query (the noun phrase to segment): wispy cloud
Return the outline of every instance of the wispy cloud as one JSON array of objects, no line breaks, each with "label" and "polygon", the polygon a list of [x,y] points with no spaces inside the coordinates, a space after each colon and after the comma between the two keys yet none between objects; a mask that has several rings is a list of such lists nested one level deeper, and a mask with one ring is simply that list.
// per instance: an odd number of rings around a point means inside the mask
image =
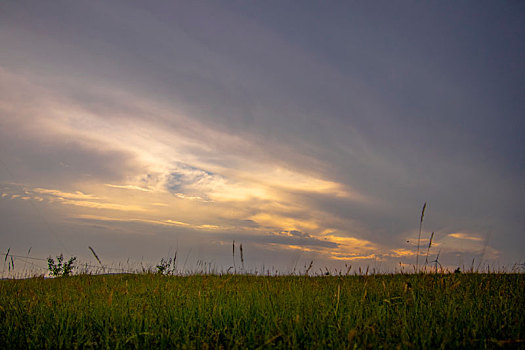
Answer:
[{"label": "wispy cloud", "polygon": [[122,185],[106,184],[106,186],[114,188],[124,189],[131,190],[136,190],[146,192],[151,192],[152,190],[147,188],[131,185]]},{"label": "wispy cloud", "polygon": [[464,240],[478,241],[482,241],[485,240],[481,237],[472,234],[459,232],[457,233],[452,233],[448,234],[448,236],[454,238]]}]

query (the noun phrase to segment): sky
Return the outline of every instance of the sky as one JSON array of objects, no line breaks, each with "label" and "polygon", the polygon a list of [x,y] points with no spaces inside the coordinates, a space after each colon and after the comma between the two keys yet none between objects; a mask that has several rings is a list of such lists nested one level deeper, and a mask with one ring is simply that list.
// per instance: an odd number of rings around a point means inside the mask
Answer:
[{"label": "sky", "polygon": [[[460,2],[364,1],[345,2],[303,1],[48,1],[1,1],[0,7],[0,252],[45,258],[62,253],[87,263],[95,260],[88,247],[94,248],[104,265],[153,266],[162,258],[177,255],[180,269],[197,271],[205,263],[219,271],[241,267],[238,246],[243,244],[245,271],[301,272],[313,261],[314,271],[368,268],[384,272],[413,271],[415,264],[436,261],[448,268],[478,266],[509,269],[524,262],[525,148],[522,136],[525,130],[525,3],[518,1],[464,1]],[[427,203],[421,231],[420,258],[416,256],[423,203]],[[236,256],[232,256],[233,240],[236,245]]]}]

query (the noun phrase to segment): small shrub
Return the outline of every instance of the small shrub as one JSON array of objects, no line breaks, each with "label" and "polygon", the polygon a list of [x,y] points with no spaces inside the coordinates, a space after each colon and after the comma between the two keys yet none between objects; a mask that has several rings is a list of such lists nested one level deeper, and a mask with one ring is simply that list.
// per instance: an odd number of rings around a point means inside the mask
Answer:
[{"label": "small shrub", "polygon": [[[156,266],[157,272],[157,274],[164,275],[170,275],[175,273],[176,266],[175,268],[176,255],[175,258],[171,258],[167,259],[162,257],[160,263]],[[172,266],[173,263],[173,268]]]},{"label": "small shrub", "polygon": [[50,257],[48,259],[48,268],[51,276],[57,277],[62,276],[70,276],[74,268],[73,264],[76,260],[76,257],[72,257],[65,263],[64,260],[63,254],[61,254],[56,257],[57,261],[56,264],[54,259]]}]

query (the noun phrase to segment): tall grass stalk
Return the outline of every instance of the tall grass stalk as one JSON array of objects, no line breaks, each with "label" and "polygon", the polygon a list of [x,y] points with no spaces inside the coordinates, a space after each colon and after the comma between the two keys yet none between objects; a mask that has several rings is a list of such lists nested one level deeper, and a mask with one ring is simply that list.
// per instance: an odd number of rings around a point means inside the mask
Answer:
[{"label": "tall grass stalk", "polygon": [[434,235],[434,232],[432,232],[430,237],[429,244],[427,250],[425,261],[425,267],[428,263],[428,259],[430,248],[431,248]]},{"label": "tall grass stalk", "polygon": [[240,257],[242,266],[242,270],[243,272],[245,271],[244,264],[243,248],[241,243],[239,247],[240,253]]},{"label": "tall grass stalk", "polygon": [[232,249],[232,255],[233,263],[234,273],[238,272],[236,270],[235,253],[235,240],[233,240]]},{"label": "tall grass stalk", "polygon": [[98,256],[94,250],[91,246],[88,246],[89,250],[90,250],[101,267],[103,272],[105,273],[105,268],[102,263]]},{"label": "tall grass stalk", "polygon": [[423,206],[421,214],[419,227],[418,242],[417,246],[416,263],[416,269],[418,273],[419,271],[419,259],[420,247],[420,243],[422,227],[423,220],[425,211],[427,205],[426,201]]}]

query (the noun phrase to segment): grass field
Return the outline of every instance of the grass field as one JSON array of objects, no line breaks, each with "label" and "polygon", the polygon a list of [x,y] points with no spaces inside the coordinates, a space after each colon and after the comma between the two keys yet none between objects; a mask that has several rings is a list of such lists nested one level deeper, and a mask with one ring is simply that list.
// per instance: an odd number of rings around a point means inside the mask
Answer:
[{"label": "grass field", "polygon": [[294,276],[199,275],[183,277],[151,274],[83,275],[50,279],[39,278],[0,281],[0,348],[109,348],[113,349],[130,348],[339,348],[525,348],[525,274],[457,274],[396,274],[392,275],[312,277]]}]

